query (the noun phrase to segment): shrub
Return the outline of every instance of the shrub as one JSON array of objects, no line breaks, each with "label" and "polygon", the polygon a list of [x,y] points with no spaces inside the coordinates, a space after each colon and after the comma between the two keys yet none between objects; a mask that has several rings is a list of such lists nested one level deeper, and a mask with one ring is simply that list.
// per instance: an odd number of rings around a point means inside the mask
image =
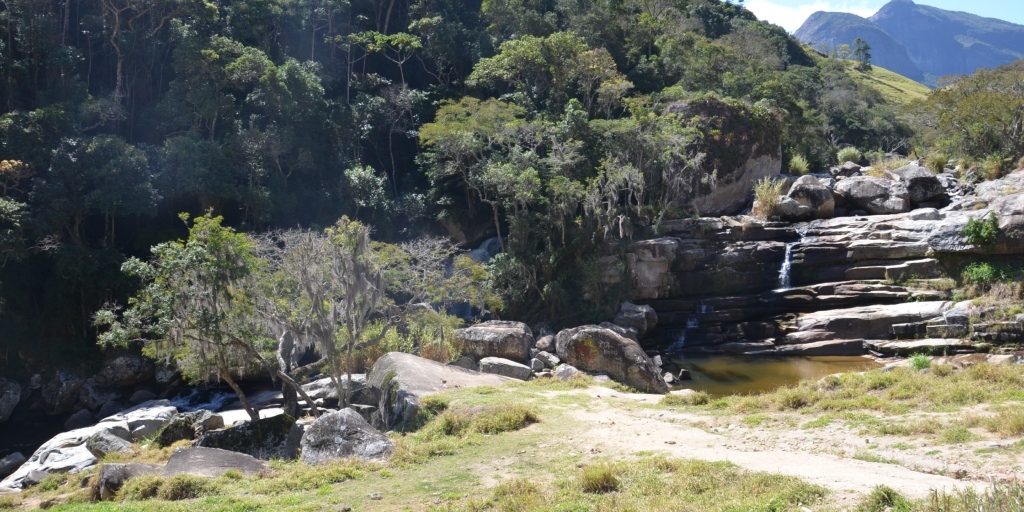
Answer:
[{"label": "shrub", "polygon": [[591,493],[602,493],[613,492],[619,489],[619,481],[610,465],[606,464],[597,464],[584,467],[580,482],[581,487],[584,492]]},{"label": "shrub", "polygon": [[931,366],[931,361],[930,357],[924,354],[919,353],[914,355],[910,357],[910,366],[915,370],[919,371],[927,369]]},{"label": "shrub", "polygon": [[962,272],[962,277],[965,284],[976,285],[988,285],[993,283],[997,277],[997,271],[992,265],[986,262],[976,262],[968,265]]},{"label": "shrub", "polygon": [[121,501],[140,501],[155,498],[163,482],[162,478],[156,475],[140,475],[126,481],[118,492],[116,498]]},{"label": "shrub", "polygon": [[157,498],[169,501],[174,501],[197,498],[214,494],[217,492],[217,485],[209,478],[185,474],[179,474],[164,480],[157,493]]},{"label": "shrub", "polygon": [[1006,171],[1006,164],[1000,157],[993,155],[987,158],[983,161],[981,166],[985,177],[988,180],[994,180],[1003,177]]},{"label": "shrub", "polygon": [[671,394],[666,395],[661,399],[660,404],[667,406],[692,406],[705,405],[711,402],[711,397],[706,391],[697,391],[693,393],[681,394]]},{"label": "shrub", "polygon": [[785,182],[781,180],[775,180],[766,177],[756,183],[754,190],[755,197],[758,207],[755,213],[761,219],[766,220],[776,216],[778,209]]},{"label": "shrub", "polygon": [[877,486],[862,502],[857,510],[860,512],[910,512],[913,508],[912,503],[892,488],[885,486]]},{"label": "shrub", "polygon": [[949,162],[949,157],[946,155],[938,153],[934,153],[929,155],[926,162],[926,166],[935,173],[942,173],[945,169]]},{"label": "shrub", "polygon": [[960,444],[975,440],[975,435],[963,425],[951,425],[942,431],[942,441],[947,444]]},{"label": "shrub", "polygon": [[837,156],[839,165],[842,165],[847,162],[859,163],[862,159],[863,155],[857,148],[851,146],[842,149],[838,151]]},{"label": "shrub", "polygon": [[794,155],[791,159],[789,165],[789,174],[796,176],[801,176],[807,174],[810,168],[807,159],[801,155]]},{"label": "shrub", "polygon": [[995,245],[998,240],[1000,232],[999,223],[996,215],[993,211],[990,215],[983,219],[969,219],[962,233],[967,239],[970,244],[981,247],[990,247]]}]

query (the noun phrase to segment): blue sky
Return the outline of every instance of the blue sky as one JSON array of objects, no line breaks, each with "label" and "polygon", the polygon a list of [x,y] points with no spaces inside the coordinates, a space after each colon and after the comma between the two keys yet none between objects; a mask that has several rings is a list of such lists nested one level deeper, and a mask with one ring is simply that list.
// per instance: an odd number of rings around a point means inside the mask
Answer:
[{"label": "blue sky", "polygon": [[[848,12],[867,17],[873,14],[889,0],[746,0],[745,5],[761,19],[766,20],[781,26],[793,33],[811,14],[817,11],[825,11]],[[918,4],[934,6],[949,10],[964,11],[983,16],[997,18],[1024,25],[1024,0],[914,0]]]}]

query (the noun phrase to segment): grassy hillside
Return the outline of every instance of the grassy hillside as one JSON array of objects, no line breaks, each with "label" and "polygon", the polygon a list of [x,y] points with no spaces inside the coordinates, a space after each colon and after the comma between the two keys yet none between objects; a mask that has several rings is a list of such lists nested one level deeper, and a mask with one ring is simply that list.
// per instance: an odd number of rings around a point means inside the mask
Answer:
[{"label": "grassy hillside", "polygon": [[926,98],[931,91],[928,87],[920,83],[876,65],[870,72],[862,72],[857,70],[853,61],[846,62],[850,74],[858,84],[874,88],[879,91],[887,102],[894,105],[904,105],[912,101]]}]

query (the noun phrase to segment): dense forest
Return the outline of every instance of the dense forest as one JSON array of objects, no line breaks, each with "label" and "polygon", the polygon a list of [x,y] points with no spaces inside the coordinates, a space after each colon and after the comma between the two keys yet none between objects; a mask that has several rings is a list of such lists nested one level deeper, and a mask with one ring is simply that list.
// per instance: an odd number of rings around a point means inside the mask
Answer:
[{"label": "dense forest", "polygon": [[[784,160],[807,160],[813,169],[833,165],[837,148],[847,145],[883,153],[901,148],[915,133],[876,90],[856,84],[843,62],[806,49],[781,28],[755,19],[742,5],[714,0],[487,0],[480,3],[445,0],[5,0],[0,9],[0,270],[2,367],[80,361],[95,350],[94,314],[110,303],[124,303],[139,284],[120,270],[127,257],[150,258],[150,247],[189,234],[178,213],[223,215],[225,224],[245,233],[281,228],[332,226],[343,215],[372,227],[374,239],[400,243],[426,233],[449,236],[469,249],[495,235],[505,251],[488,265],[490,287],[501,297],[499,316],[561,324],[601,317],[614,291],[601,288],[595,263],[601,246],[628,236],[632,225],[697,214],[684,199],[728,165],[731,145],[759,126],[776,126]],[[743,126],[669,114],[665,107],[683,100],[750,121]]]}]

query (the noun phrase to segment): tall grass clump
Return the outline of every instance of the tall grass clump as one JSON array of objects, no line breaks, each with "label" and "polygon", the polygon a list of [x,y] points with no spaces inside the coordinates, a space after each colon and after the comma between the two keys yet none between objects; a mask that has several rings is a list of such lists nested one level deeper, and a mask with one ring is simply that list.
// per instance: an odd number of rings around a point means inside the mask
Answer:
[{"label": "tall grass clump", "polygon": [[842,165],[847,162],[859,163],[863,157],[862,153],[856,148],[851,146],[838,150],[837,157],[839,165]]},{"label": "tall grass clump", "polygon": [[895,490],[887,486],[878,486],[863,500],[856,510],[859,512],[911,512],[914,508],[913,503]]},{"label": "tall grass clump", "polygon": [[939,153],[933,153],[928,156],[926,162],[926,167],[937,174],[943,172],[949,163],[949,158],[947,155]]},{"label": "tall grass clump", "polygon": [[677,394],[671,393],[662,397],[659,404],[671,407],[686,406],[692,406],[705,405],[711,402],[711,395],[704,391],[696,391],[696,392],[684,394]]},{"label": "tall grass clump", "polygon": [[393,459],[399,463],[422,463],[432,457],[450,455],[454,454],[459,448],[478,443],[483,435],[492,435],[521,429],[540,420],[539,416],[534,409],[522,404],[511,404],[456,408],[448,406],[427,422],[417,431],[409,435],[397,439],[395,453]]},{"label": "tall grass clump", "polygon": [[584,467],[580,479],[580,486],[583,491],[587,493],[604,493],[618,491],[620,483],[616,476],[613,468],[607,464],[596,464]]},{"label": "tall grass clump", "polygon": [[951,493],[932,491],[929,498],[918,504],[917,509],[923,512],[1017,512],[1024,511],[1024,483],[1017,482],[1008,484],[995,482],[991,488],[981,493],[972,488],[965,488],[956,490]]},{"label": "tall grass clump", "polygon": [[921,371],[927,369],[931,366],[931,360],[929,356],[922,353],[912,355],[909,359],[910,365],[913,369],[917,371]]},{"label": "tall grass clump", "polygon": [[794,155],[791,159],[789,165],[789,174],[796,176],[802,176],[808,173],[810,169],[809,163],[803,155]]},{"label": "tall grass clump", "polygon": [[756,183],[754,188],[755,200],[758,204],[755,214],[760,218],[764,220],[770,219],[778,214],[778,209],[781,202],[781,196],[785,186],[785,182],[781,180],[776,180],[766,177]]}]

